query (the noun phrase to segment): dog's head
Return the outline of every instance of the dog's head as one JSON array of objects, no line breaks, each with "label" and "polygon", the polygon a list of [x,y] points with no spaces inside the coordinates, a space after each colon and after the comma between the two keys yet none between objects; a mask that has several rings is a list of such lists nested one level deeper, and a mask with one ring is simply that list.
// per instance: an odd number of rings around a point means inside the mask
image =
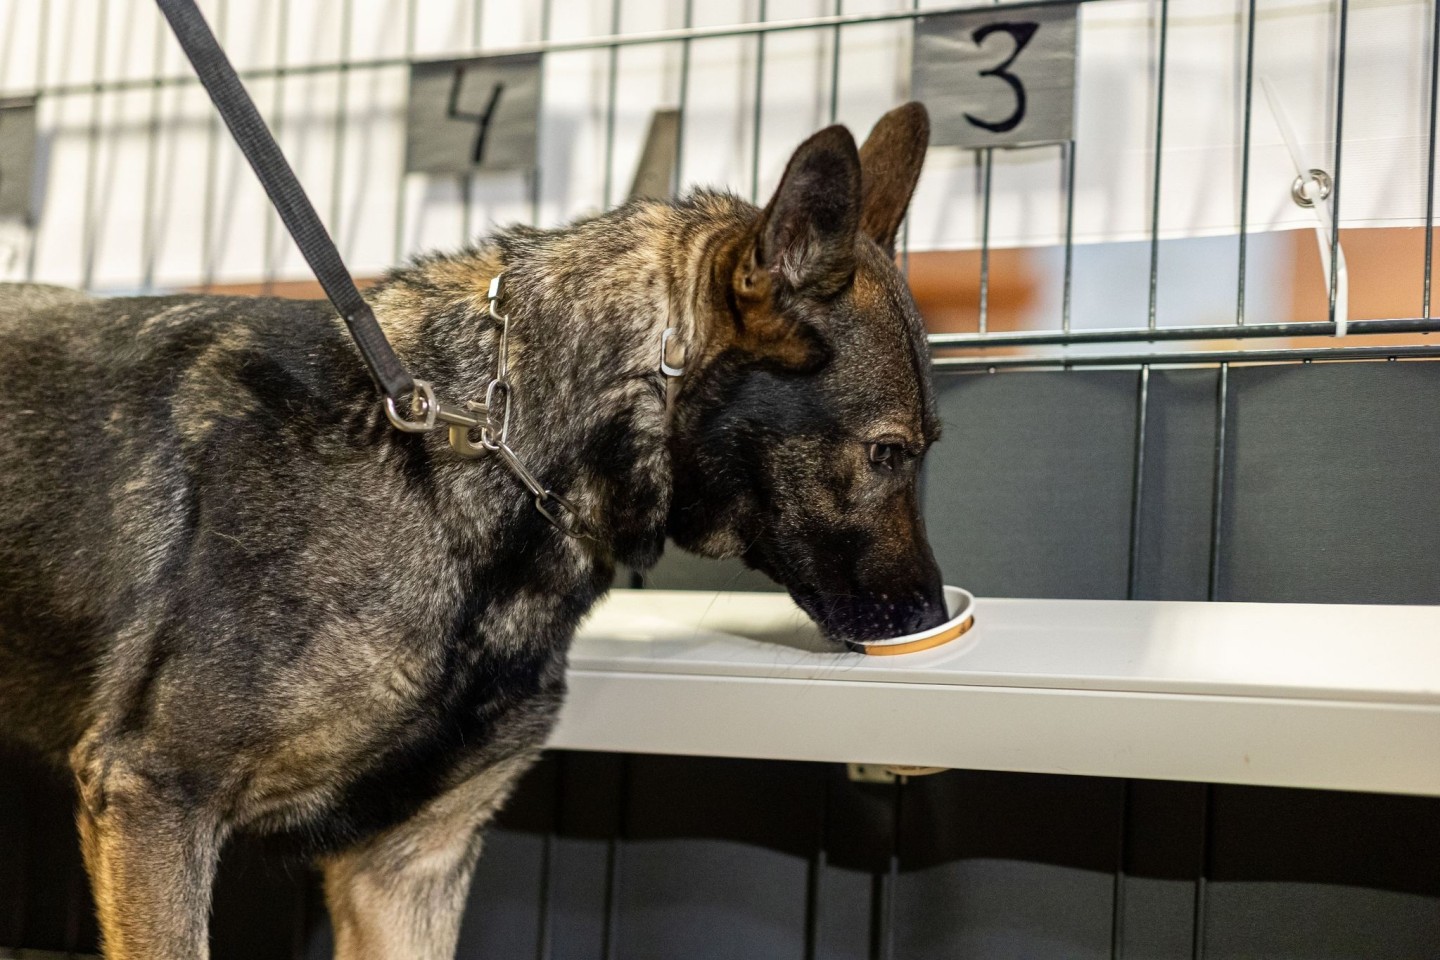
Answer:
[{"label": "dog's head", "polygon": [[832,639],[870,640],[925,629],[945,620],[941,580],[920,516],[917,485],[921,459],[940,433],[928,376],[928,352],[922,322],[894,259],[896,235],[919,174],[928,141],[928,119],[923,106],[912,102],[883,116],[861,149],[843,126],[828,127],[804,142],[793,155],[773,199],[714,259],[703,317],[707,330],[701,361],[692,364],[676,408],[671,442],[676,481],[668,532],[682,548],[713,557],[740,557],[782,584]]}]

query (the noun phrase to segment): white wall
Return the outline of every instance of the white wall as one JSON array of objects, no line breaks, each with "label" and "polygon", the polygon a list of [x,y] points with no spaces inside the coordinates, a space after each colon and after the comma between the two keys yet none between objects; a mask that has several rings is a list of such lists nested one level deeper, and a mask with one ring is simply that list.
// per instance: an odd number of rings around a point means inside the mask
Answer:
[{"label": "white wall", "polygon": [[[305,270],[196,84],[96,94],[86,89],[41,96],[40,221],[32,256],[0,256],[0,272],[107,290],[305,277]],[[391,66],[254,81],[249,85],[357,274],[374,274],[414,250],[456,245],[494,223],[532,218],[531,184],[527,172],[476,174],[465,191],[457,177],[402,175],[406,68]],[[440,58],[535,43],[542,35],[540,0],[205,0],[202,5],[240,68],[413,57]],[[753,128],[757,41],[752,37],[695,41],[691,47],[682,178],[762,198],[774,187],[793,144],[829,119],[831,32],[822,30],[769,35],[765,43],[762,123]],[[1100,0],[1081,6],[1074,236],[1078,243],[1144,239],[1151,233],[1159,2]],[[1238,222],[1246,17],[1244,0],[1174,0],[1170,5],[1160,235],[1173,238],[1234,234]],[[1423,223],[1431,8],[1421,0],[1350,0],[1343,211],[1347,223],[1389,225]],[[604,183],[610,53],[604,50],[554,53],[546,60],[538,214],[552,225],[624,197],[652,109],[678,103],[682,44],[671,42],[620,50],[611,183]],[[149,0],[0,0],[0,93],[188,72]],[[1308,164],[1331,166],[1338,0],[1265,0],[1256,29],[1256,76],[1271,76]],[[1066,169],[1059,146],[995,153],[990,242],[997,246],[1054,244],[1064,239]],[[897,21],[849,27],[843,31],[837,117],[862,133],[881,112],[907,97],[910,24]],[[976,153],[949,148],[932,150],[908,232],[915,249],[978,246],[981,201]],[[1250,230],[1314,225],[1314,218],[1288,199],[1295,167],[1258,83],[1253,94]],[[548,36],[553,41],[609,35],[613,12],[609,0],[551,0]],[[626,34],[682,27],[686,0],[624,0],[619,29]],[[759,0],[692,0],[696,26],[748,22],[759,17]],[[767,0],[766,19],[828,15],[836,0]],[[845,14],[897,9],[907,0],[843,0]]]}]

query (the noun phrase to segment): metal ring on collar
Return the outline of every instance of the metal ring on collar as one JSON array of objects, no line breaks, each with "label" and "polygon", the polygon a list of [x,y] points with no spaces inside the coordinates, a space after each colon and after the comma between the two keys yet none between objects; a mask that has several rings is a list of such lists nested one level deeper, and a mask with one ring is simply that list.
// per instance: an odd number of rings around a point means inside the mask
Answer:
[{"label": "metal ring on collar", "polygon": [[671,338],[679,334],[678,328],[668,327],[662,332],[661,355],[660,366],[662,373],[668,377],[678,377],[683,375],[685,370],[685,363],[683,357],[679,366],[674,366],[668,363],[668,349]]},{"label": "metal ring on collar", "polygon": [[430,431],[435,429],[439,404],[438,405],[432,385],[427,381],[414,379],[411,401],[412,415],[416,412],[416,403],[419,402],[419,420],[408,420],[402,417],[397,410],[394,397],[387,395],[384,400],[384,406],[387,417],[395,428],[403,431],[417,433]]},{"label": "metal ring on collar", "polygon": [[[506,380],[496,378],[490,382],[485,395],[486,422],[481,434],[483,444],[493,452],[497,447],[508,443],[508,431],[511,403],[511,386]],[[495,391],[500,390],[503,407],[499,416],[496,416]]]}]

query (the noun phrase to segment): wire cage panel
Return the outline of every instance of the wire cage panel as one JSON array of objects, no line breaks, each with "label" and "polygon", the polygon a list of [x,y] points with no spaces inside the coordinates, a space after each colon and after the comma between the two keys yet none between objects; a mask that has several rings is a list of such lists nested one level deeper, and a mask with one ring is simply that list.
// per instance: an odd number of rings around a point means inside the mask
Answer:
[{"label": "wire cage panel", "polygon": [[[974,328],[936,337],[946,350],[1083,342],[1101,328],[1123,358],[1151,357],[1155,330],[1192,340],[1298,334],[1266,324],[1284,319],[1291,272],[1282,231],[1311,231],[1321,307],[1308,334],[1344,332],[1349,284],[1341,235],[1363,227],[1414,228],[1396,242],[1413,253],[1413,306],[1372,318],[1408,322],[1362,333],[1430,332],[1436,59],[1434,5],[1420,0],[1381,4],[1334,0],[1322,4],[1147,0],[1092,0],[1080,4],[1074,141],[1014,149],[933,148],[904,235],[905,253],[979,253]],[[655,110],[680,110],[676,186],[717,185],[764,202],[797,140],[832,119],[861,130],[911,90],[915,23],[949,10],[991,11],[997,22],[1013,21],[1053,0],[989,5],[863,0],[542,0],[521,6],[473,0],[211,0],[203,6],[358,274],[374,275],[418,250],[459,246],[497,222],[560,223],[624,199]],[[38,97],[38,165],[32,193],[35,231],[2,231],[4,274],[111,292],[276,283],[307,278],[303,266],[148,0],[2,1],[0,5],[0,94]],[[521,52],[543,55],[536,168],[459,175],[404,173],[407,80],[412,62]],[[992,252],[1024,250],[1039,280],[1038,305],[1020,331],[993,322]],[[1023,78],[1024,50],[1014,49],[1012,70]],[[986,358],[942,361],[972,368]]]}]

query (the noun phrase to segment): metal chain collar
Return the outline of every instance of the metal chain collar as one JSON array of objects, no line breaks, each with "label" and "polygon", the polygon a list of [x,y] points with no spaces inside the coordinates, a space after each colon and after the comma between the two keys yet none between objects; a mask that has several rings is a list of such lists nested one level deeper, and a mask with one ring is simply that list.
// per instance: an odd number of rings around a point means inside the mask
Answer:
[{"label": "metal chain collar", "polygon": [[[535,509],[562,534],[575,539],[595,539],[592,529],[573,503],[543,485],[526,466],[509,442],[510,417],[513,389],[508,379],[508,342],[509,316],[498,311],[503,273],[492,279],[487,295],[489,316],[501,326],[494,375],[487,387],[484,404],[471,401],[460,407],[438,401],[430,382],[416,379],[411,400],[411,420],[399,415],[393,396],[384,398],[385,412],[392,425],[405,432],[420,433],[446,428],[450,447],[461,456],[473,458],[498,453],[504,466],[526,489],[534,499]],[[472,441],[471,432],[479,429],[479,445]]]}]

